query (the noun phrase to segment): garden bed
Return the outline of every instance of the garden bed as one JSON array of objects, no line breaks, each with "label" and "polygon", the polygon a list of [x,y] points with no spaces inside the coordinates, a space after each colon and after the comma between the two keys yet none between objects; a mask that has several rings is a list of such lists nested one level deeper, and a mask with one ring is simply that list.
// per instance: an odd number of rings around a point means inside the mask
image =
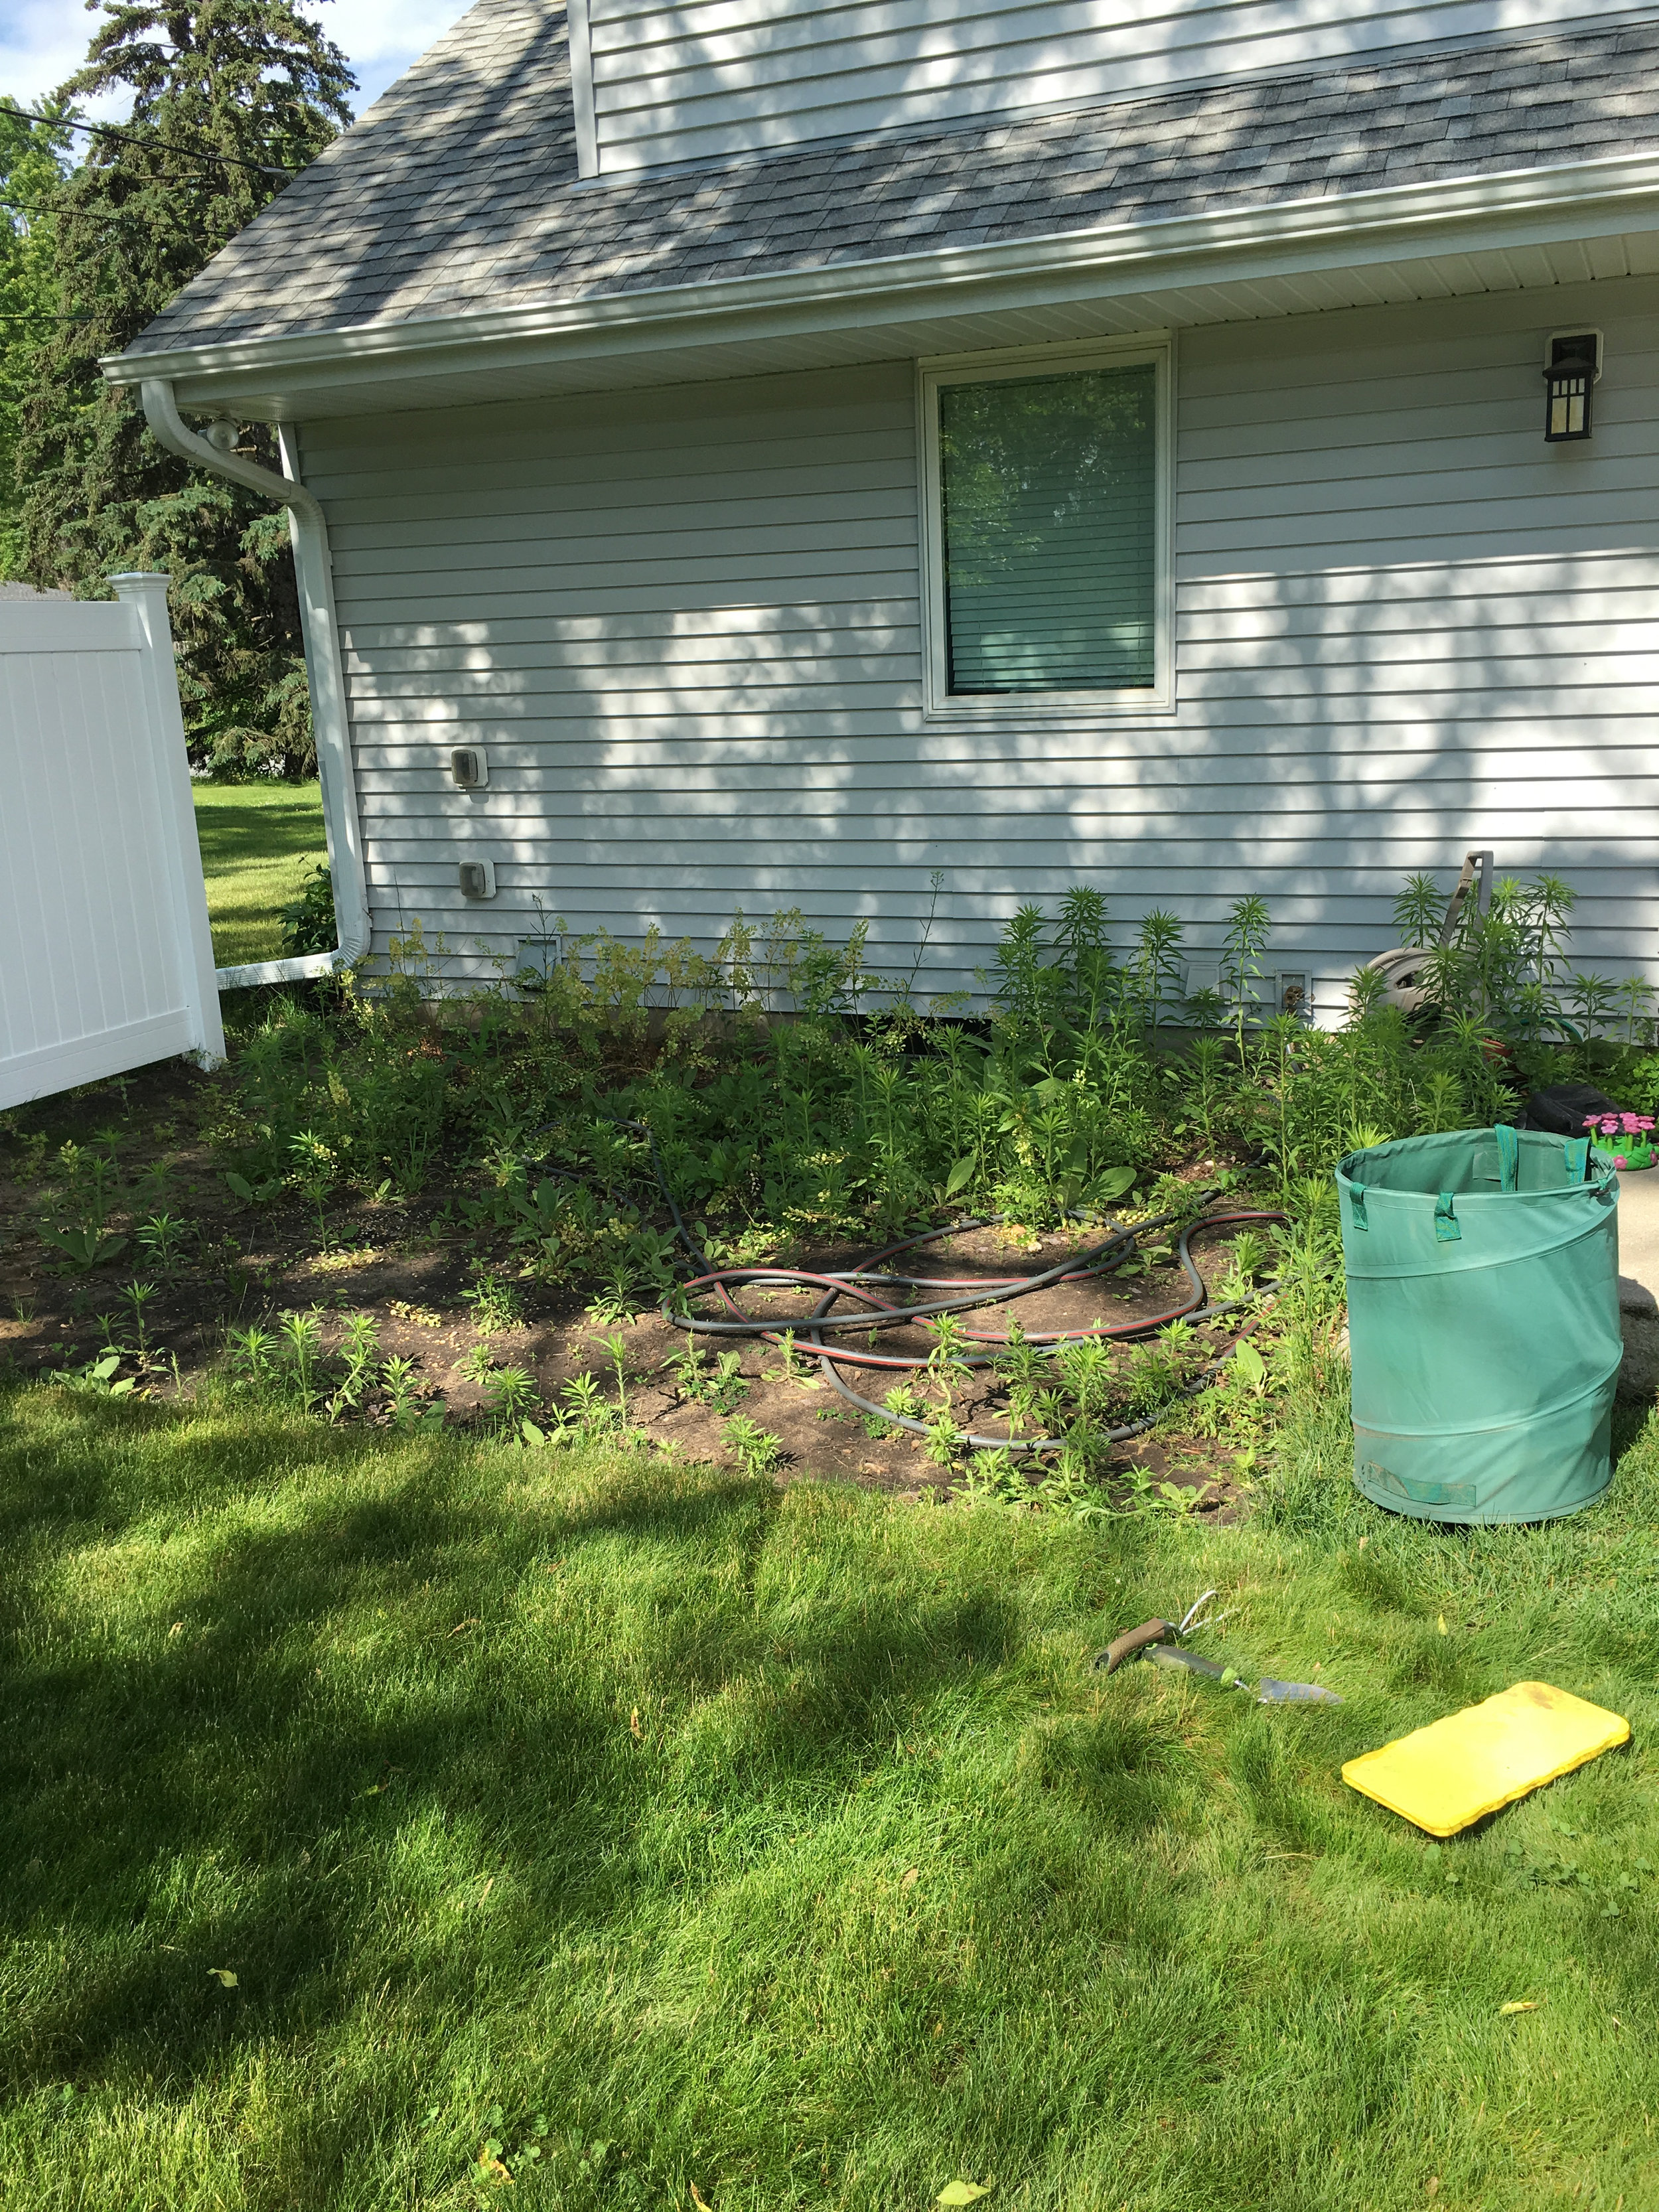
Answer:
[{"label": "garden bed", "polygon": [[[534,1421],[589,1375],[641,1443],[696,1461],[742,1465],[725,1431],[735,1415],[773,1443],[765,1464],[789,1476],[841,1479],[898,1493],[948,1492],[956,1470],[929,1460],[924,1441],[860,1411],[834,1389],[817,1358],[752,1339],[726,1344],[689,1367],[687,1333],[654,1311],[596,1314],[580,1296],[520,1280],[507,1240],[456,1225],[455,1200],[471,1183],[436,1176],[416,1198],[337,1193],[322,1225],[292,1192],[257,1207],[236,1197],[203,1133],[218,1119],[222,1078],[174,1062],[31,1109],[33,1138],[15,1134],[14,1179],[0,1186],[0,1365],[26,1378],[104,1368],[99,1384],[162,1400],[191,1391],[207,1371],[223,1371],[234,1333],[291,1315],[313,1316],[324,1366],[338,1351],[349,1319],[373,1322],[379,1360],[407,1363],[420,1407],[464,1431],[493,1431],[492,1376],[507,1369],[532,1379],[524,1412]],[[1232,1448],[1176,1425],[1123,1442],[1096,1471],[1109,1494],[1151,1496],[1170,1510],[1227,1513],[1236,1503]],[[1171,1255],[1088,1284],[1060,1284],[985,1316],[994,1329],[1013,1311],[1030,1334],[1133,1327],[1188,1302],[1189,1288]],[[110,1203],[101,1233],[122,1249],[83,1268],[34,1235],[41,1176],[58,1168],[65,1145],[108,1161]],[[917,1275],[994,1279],[1046,1270],[1085,1249],[1098,1231],[1043,1232],[992,1227],[946,1237],[914,1263]],[[897,1383],[926,1385],[930,1337],[918,1324],[883,1340],[883,1351],[915,1364],[872,1380],[848,1368],[852,1387],[878,1400]],[[981,1376],[950,1399],[963,1426],[1008,1422],[1005,1393]],[[787,1249],[788,1263],[811,1273],[855,1267],[864,1250],[845,1241]],[[758,1290],[748,1304],[781,1331],[806,1317],[811,1298]],[[1220,1232],[1194,1253],[1207,1286],[1225,1273],[1231,1233]],[[374,1426],[392,1419],[383,1390],[342,1413]],[[1194,1338],[1205,1357],[1224,1353],[1233,1337],[1219,1325]],[[159,1240],[145,1224],[176,1223],[177,1237]],[[744,1255],[755,1266],[780,1255],[757,1247]]]},{"label": "garden bed", "polygon": [[[790,913],[758,929],[738,915],[714,949],[569,937],[544,972],[458,992],[444,947],[414,924],[373,976],[293,992],[251,993],[229,1011],[230,1062],[212,1075],[166,1067],[0,1119],[0,1356],[21,1372],[64,1371],[84,1388],[166,1398],[215,1371],[241,1392],[348,1426],[462,1429],[532,1447],[608,1438],[762,1474],[838,1476],[890,1491],[974,1490],[1073,1512],[1229,1510],[1272,1448],[1272,1403],[1297,1360],[1320,1367],[1341,1319],[1333,1164],[1346,1150],[1384,1138],[1511,1119],[1537,1083],[1593,1075],[1638,1109],[1659,1098],[1647,985],[1575,976],[1563,954],[1570,890],[1544,878],[1507,884],[1423,964],[1432,1000],[1407,1018],[1375,969],[1356,977],[1348,1020],[1334,1031],[1256,1002],[1269,926],[1259,900],[1239,900],[1228,921],[1220,992],[1181,994],[1178,922],[1155,912],[1115,951],[1098,893],[1068,892],[1054,920],[1022,909],[994,952],[987,1008],[972,1020],[865,971],[862,939],[832,947]],[[763,1269],[866,1270],[858,1296],[908,1309],[947,1276],[969,1304],[884,1333],[885,1370],[840,1364],[855,1404],[811,1354],[816,1287],[757,1281]],[[1070,1256],[1074,1279],[976,1310],[975,1283],[1039,1273]],[[1425,930],[1437,895],[1416,879],[1396,908],[1401,934]],[[1215,1209],[1247,1217],[1212,1233]]]}]

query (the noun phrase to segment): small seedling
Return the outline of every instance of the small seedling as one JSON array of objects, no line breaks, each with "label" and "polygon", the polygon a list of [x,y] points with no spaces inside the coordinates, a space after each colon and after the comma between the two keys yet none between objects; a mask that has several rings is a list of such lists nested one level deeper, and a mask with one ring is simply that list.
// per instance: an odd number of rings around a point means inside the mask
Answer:
[{"label": "small seedling", "polygon": [[634,1273],[626,1264],[620,1263],[612,1268],[603,1288],[586,1308],[588,1316],[603,1326],[630,1325],[638,1319],[641,1309]]},{"label": "small seedling", "polygon": [[289,1179],[316,1210],[319,1248],[327,1249],[328,1239],[325,1202],[335,1182],[336,1156],[330,1146],[309,1130],[294,1136],[289,1148],[295,1164]]},{"label": "small seedling", "polygon": [[373,1384],[374,1364],[380,1354],[379,1327],[372,1315],[359,1314],[346,1316],[339,1351],[345,1371],[329,1404],[330,1419],[337,1419],[344,1411],[356,1409]]},{"label": "small seedling", "polygon": [[617,1384],[617,1411],[619,1425],[625,1429],[628,1422],[626,1362],[627,1345],[625,1338],[619,1332],[600,1340],[601,1348],[608,1353],[611,1360]]},{"label": "small seedling", "polygon": [[136,1387],[135,1379],[114,1380],[123,1356],[118,1349],[111,1349],[97,1360],[79,1369],[61,1370],[54,1378],[70,1389],[94,1395],[118,1397],[131,1394]]},{"label": "small seedling", "polygon": [[823,1387],[822,1380],[813,1374],[810,1363],[798,1351],[794,1330],[787,1329],[780,1333],[778,1346],[783,1357],[782,1377],[805,1389],[817,1390]]},{"label": "small seedling", "polygon": [[228,1334],[233,1376],[240,1387],[258,1391],[266,1388],[275,1374],[276,1345],[275,1337],[266,1329],[256,1325],[240,1331],[233,1328]]},{"label": "small seedling", "polygon": [[188,1224],[169,1212],[161,1212],[139,1224],[135,1233],[137,1240],[154,1265],[169,1270],[176,1262],[188,1233]]},{"label": "small seedling", "polygon": [[283,1188],[283,1179],[280,1176],[254,1183],[237,1172],[226,1171],[223,1179],[231,1194],[246,1205],[263,1206],[270,1203]]},{"label": "small seedling", "polygon": [[718,1355],[712,1376],[703,1365],[701,1354],[694,1345],[690,1345],[672,1364],[672,1371],[683,1395],[697,1403],[709,1404],[721,1415],[733,1413],[750,1387],[741,1375],[741,1355],[734,1352]]},{"label": "small seedling", "polygon": [[507,1365],[489,1376],[485,1394],[485,1410],[491,1422],[502,1432],[508,1433],[518,1428],[540,1401],[534,1376],[524,1368]]},{"label": "small seedling", "polygon": [[941,1406],[927,1421],[927,1437],[924,1449],[926,1456],[935,1465],[946,1468],[956,1465],[965,1445],[965,1437],[952,1420],[948,1406]]},{"label": "small seedling", "polygon": [[955,1392],[970,1381],[972,1370],[968,1358],[963,1325],[959,1317],[946,1313],[928,1326],[933,1341],[926,1363],[926,1372],[943,1406],[947,1408]]},{"label": "small seedling", "polygon": [[515,1284],[483,1263],[473,1262],[474,1282],[460,1294],[464,1302],[471,1307],[475,1323],[481,1334],[489,1335],[522,1327],[525,1319],[521,1293]]},{"label": "small seedling", "polygon": [[135,1280],[127,1285],[122,1294],[132,1310],[137,1338],[137,1348],[141,1358],[147,1354],[149,1348],[147,1328],[144,1318],[144,1307],[154,1294],[155,1285]]},{"label": "small seedling", "polygon": [[459,1364],[456,1370],[464,1381],[480,1386],[488,1383],[495,1370],[496,1363],[491,1346],[485,1341],[471,1347]]},{"label": "small seedling", "polygon": [[745,1473],[755,1479],[774,1473],[782,1456],[781,1439],[762,1430],[757,1424],[744,1415],[735,1415],[724,1421],[720,1434]]},{"label": "small seedling", "polygon": [[562,1395],[569,1406],[571,1415],[586,1433],[594,1434],[610,1425],[611,1410],[595,1376],[586,1372],[572,1376],[562,1387]]},{"label": "small seedling", "polygon": [[318,1374],[321,1357],[320,1327],[315,1314],[290,1311],[278,1316],[277,1343],[281,1358],[288,1371],[286,1378],[295,1398],[309,1411],[319,1401]]},{"label": "small seedling", "polygon": [[389,1417],[393,1428],[405,1431],[441,1427],[445,1413],[441,1401],[425,1397],[414,1360],[405,1355],[387,1358],[381,1370],[380,1383],[387,1396]]}]

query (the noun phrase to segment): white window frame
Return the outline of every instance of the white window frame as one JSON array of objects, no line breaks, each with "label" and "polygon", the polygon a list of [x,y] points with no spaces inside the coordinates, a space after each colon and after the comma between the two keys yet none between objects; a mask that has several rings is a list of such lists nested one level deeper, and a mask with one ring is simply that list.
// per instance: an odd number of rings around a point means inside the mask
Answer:
[{"label": "white window frame", "polygon": [[[1175,707],[1173,545],[1174,386],[1172,334],[1157,331],[1122,340],[990,351],[921,360],[917,365],[922,573],[925,711],[930,719],[975,724],[1101,716],[1120,719],[1170,714]],[[957,695],[948,690],[942,494],[939,430],[939,392],[946,385],[1028,379],[1036,372],[1049,374],[1148,364],[1154,365],[1156,422],[1154,556],[1155,683],[1147,687]]]}]

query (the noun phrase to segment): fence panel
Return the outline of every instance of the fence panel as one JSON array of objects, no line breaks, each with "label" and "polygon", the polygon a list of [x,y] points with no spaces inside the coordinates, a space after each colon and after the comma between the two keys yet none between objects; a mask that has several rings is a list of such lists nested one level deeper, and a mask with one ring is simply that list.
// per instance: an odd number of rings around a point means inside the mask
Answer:
[{"label": "fence panel", "polygon": [[165,576],[117,576],[115,603],[0,597],[0,1109],[184,1052],[222,1058],[223,1045],[206,902],[166,606]]}]

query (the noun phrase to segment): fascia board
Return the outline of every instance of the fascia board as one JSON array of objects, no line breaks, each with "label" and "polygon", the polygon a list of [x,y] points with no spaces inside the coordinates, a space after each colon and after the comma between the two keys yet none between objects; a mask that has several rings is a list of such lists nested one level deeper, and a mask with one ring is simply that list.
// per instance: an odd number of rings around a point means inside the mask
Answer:
[{"label": "fascia board", "polygon": [[874,322],[1055,304],[1080,297],[1280,275],[1659,228],[1659,155],[1643,154],[1138,224],[1118,225],[763,276],[438,318],[118,356],[100,364],[118,386],[155,376],[230,395],[239,383],[281,379],[285,389],[477,374],[483,367],[628,356],[696,343],[706,346],[867,325]]}]

